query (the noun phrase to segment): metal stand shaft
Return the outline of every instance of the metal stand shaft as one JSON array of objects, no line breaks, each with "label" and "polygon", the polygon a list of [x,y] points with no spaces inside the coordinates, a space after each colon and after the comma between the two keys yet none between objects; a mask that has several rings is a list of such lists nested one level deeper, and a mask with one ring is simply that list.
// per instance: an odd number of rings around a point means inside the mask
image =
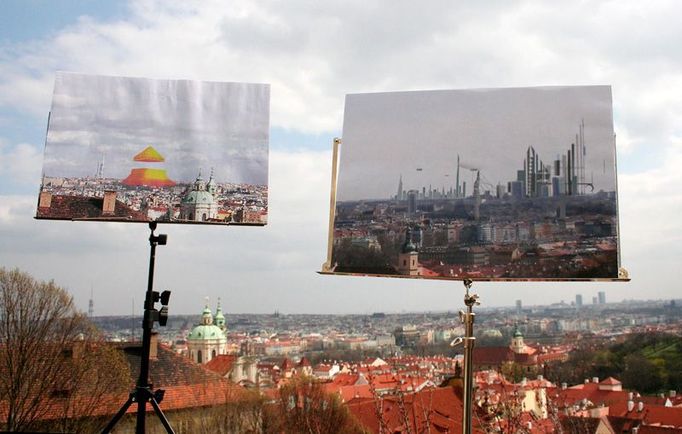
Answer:
[{"label": "metal stand shaft", "polygon": [[103,430],[102,434],[108,434],[122,418],[133,403],[137,403],[136,434],[146,434],[146,406],[149,401],[167,433],[174,434],[173,429],[158,404],[163,397],[163,391],[159,390],[155,392],[152,391],[152,386],[149,382],[149,374],[151,338],[154,322],[158,320],[158,313],[153,306],[156,301],[153,286],[156,245],[166,245],[166,235],[154,235],[157,222],[149,222],[151,233],[149,238],[150,246],[150,254],[148,283],[144,306],[142,350],[140,372],[135,389],[131,392],[128,399],[117,413]]},{"label": "metal stand shaft", "polygon": [[465,331],[465,336],[456,339],[450,344],[453,346],[463,343],[464,347],[463,397],[463,409],[462,434],[472,434],[472,414],[473,392],[474,379],[473,374],[473,354],[475,343],[475,338],[473,335],[473,327],[475,319],[475,313],[473,313],[473,306],[480,304],[478,295],[469,292],[473,282],[469,279],[465,279],[463,283],[466,289],[464,300],[467,310],[459,312],[460,320],[464,325]]}]

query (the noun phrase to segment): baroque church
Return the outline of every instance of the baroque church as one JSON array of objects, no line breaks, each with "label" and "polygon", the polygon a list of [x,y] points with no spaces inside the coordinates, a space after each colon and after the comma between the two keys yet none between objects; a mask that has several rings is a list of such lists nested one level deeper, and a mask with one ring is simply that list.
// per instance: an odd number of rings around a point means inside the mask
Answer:
[{"label": "baroque church", "polygon": [[225,320],[219,300],[218,303],[215,316],[212,313],[207,303],[202,313],[201,323],[195,326],[187,337],[188,355],[197,364],[205,364],[219,355],[226,354],[227,350],[227,344]]},{"label": "baroque church", "polygon": [[181,199],[179,219],[183,220],[196,221],[205,221],[217,218],[219,207],[216,199],[217,185],[213,178],[213,171],[206,183],[203,179],[200,172],[191,187]]}]

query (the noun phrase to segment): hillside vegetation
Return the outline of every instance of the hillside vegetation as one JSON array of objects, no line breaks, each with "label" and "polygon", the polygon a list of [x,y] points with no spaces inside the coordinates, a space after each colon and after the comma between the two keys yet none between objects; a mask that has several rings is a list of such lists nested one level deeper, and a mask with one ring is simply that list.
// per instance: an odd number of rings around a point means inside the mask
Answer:
[{"label": "hillside vegetation", "polygon": [[565,382],[569,384],[576,384],[581,382],[586,378],[598,377],[602,379],[612,376],[621,380],[624,388],[635,390],[644,394],[650,394],[672,390],[682,391],[682,337],[668,334],[655,334],[637,334],[628,336],[625,340],[600,349],[590,348],[584,348],[574,351],[567,362],[552,367],[548,372],[549,379],[558,383]]}]

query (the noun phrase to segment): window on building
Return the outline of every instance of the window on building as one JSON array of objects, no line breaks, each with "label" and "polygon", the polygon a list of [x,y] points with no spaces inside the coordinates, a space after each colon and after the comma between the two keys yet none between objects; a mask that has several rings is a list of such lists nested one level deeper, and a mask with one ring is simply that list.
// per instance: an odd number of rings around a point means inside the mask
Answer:
[{"label": "window on building", "polygon": [[197,352],[197,362],[199,363],[203,363],[202,356],[202,352],[203,351],[199,350]]}]

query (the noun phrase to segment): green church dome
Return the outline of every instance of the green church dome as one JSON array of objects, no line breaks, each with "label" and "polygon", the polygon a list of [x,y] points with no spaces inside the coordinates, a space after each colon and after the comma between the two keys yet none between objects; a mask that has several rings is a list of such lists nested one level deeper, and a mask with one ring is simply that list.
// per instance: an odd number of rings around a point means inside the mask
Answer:
[{"label": "green church dome", "polygon": [[194,327],[186,339],[191,340],[211,340],[225,338],[223,331],[217,326],[212,324],[210,325],[206,325],[202,324]]},{"label": "green church dome", "polygon": [[182,204],[204,204],[208,205],[214,203],[214,198],[212,194],[207,191],[197,191],[195,190],[190,192],[182,198]]}]

